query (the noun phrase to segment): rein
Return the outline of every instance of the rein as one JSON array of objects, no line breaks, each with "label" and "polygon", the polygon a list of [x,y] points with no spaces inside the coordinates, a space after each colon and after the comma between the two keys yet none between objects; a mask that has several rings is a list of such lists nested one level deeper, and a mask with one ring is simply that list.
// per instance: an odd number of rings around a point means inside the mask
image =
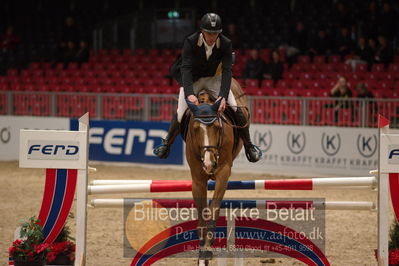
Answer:
[{"label": "rein", "polygon": [[242,108],[246,110],[247,110],[248,116],[248,118],[244,126],[241,126],[235,125],[229,122],[227,118],[223,115],[222,116],[223,121],[226,121],[224,122],[233,128],[240,129],[242,129],[248,127],[248,126],[250,122],[250,114],[249,110],[247,106],[239,105],[234,106],[230,105],[229,106],[231,107]]}]

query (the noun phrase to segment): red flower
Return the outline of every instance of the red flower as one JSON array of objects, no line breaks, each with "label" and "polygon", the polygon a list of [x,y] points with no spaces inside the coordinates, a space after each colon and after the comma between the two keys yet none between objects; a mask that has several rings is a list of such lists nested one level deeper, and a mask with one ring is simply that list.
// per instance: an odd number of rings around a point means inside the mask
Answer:
[{"label": "red flower", "polygon": [[42,253],[47,247],[48,249],[49,244],[45,243],[43,244],[41,244],[36,247],[35,250],[37,254]]},{"label": "red flower", "polygon": [[15,246],[19,246],[23,241],[20,239],[18,239],[14,241],[13,244]]},{"label": "red flower", "polygon": [[391,251],[390,249],[389,256],[389,264],[392,265],[399,265],[399,249],[392,249]]},{"label": "red flower", "polygon": [[75,259],[75,245],[73,242],[67,241],[63,241],[61,242],[56,242],[52,243],[49,247],[49,252],[47,255],[47,261],[52,262],[57,256],[61,255],[59,254],[65,255],[72,261],[76,260]]},{"label": "red flower", "polygon": [[47,261],[51,262],[55,260],[57,256],[54,252],[50,252],[47,254],[47,258],[46,256]]},{"label": "red flower", "polygon": [[13,246],[9,248],[9,255],[12,256],[16,250],[16,247]]}]

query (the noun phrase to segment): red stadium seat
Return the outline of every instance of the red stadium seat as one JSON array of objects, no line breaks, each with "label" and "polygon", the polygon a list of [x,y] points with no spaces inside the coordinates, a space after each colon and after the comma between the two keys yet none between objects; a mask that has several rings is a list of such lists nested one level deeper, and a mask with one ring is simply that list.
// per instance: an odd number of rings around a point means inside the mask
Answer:
[{"label": "red stadium seat", "polygon": [[63,70],[64,68],[64,63],[58,63],[55,65],[55,69],[58,70]]},{"label": "red stadium seat", "polygon": [[367,65],[365,64],[357,64],[356,63],[355,72],[367,72]]},{"label": "red stadium seat", "polygon": [[259,81],[256,79],[246,79],[245,82],[245,86],[249,89],[255,88],[259,88]]},{"label": "red stadium seat", "polygon": [[372,72],[381,72],[385,71],[385,68],[383,64],[373,64],[372,67]]},{"label": "red stadium seat", "polygon": [[284,90],[284,96],[291,97],[295,97],[297,96],[299,91],[305,88],[301,87],[303,88],[299,89],[295,88],[289,89]]},{"label": "red stadium seat", "polygon": [[7,72],[7,76],[11,77],[15,77],[18,76],[18,70],[16,69],[8,69]]},{"label": "red stadium seat", "polygon": [[74,70],[78,69],[78,64],[76,62],[72,62],[68,64],[68,69],[73,69]]},{"label": "red stadium seat", "polygon": [[314,63],[318,64],[322,64],[326,63],[326,59],[325,56],[314,56],[313,61]]},{"label": "red stadium seat", "polygon": [[289,88],[290,86],[289,87],[289,82],[285,80],[279,80],[277,83],[276,88],[285,89]]},{"label": "red stadium seat", "polygon": [[262,89],[269,89],[274,87],[274,81],[272,80],[266,80],[266,79],[262,81],[261,86]]},{"label": "red stadium seat", "polygon": [[294,89],[298,89],[300,90],[305,88],[304,82],[300,80],[296,80],[298,81],[294,81],[292,84],[292,88]]},{"label": "red stadium seat", "polygon": [[340,63],[341,61],[341,57],[336,55],[331,55],[333,56],[329,56],[329,63]]},{"label": "red stadium seat", "polygon": [[283,78],[287,80],[294,80],[298,79],[299,75],[300,72],[284,72],[283,74]]},{"label": "red stadium seat", "polygon": [[270,90],[268,94],[270,95],[268,96],[275,96],[273,97],[282,96],[284,95],[284,91],[286,90],[279,88],[274,88]]},{"label": "red stadium seat", "polygon": [[170,80],[166,78],[155,78],[153,79],[155,84],[159,86],[164,87],[170,86]]},{"label": "red stadium seat", "polygon": [[36,70],[41,69],[41,66],[39,62],[33,62],[29,64],[29,68],[33,70],[36,69]]},{"label": "red stadium seat", "polygon": [[313,74],[308,72],[302,72],[300,75],[300,79],[303,80],[309,80],[313,79]]},{"label": "red stadium seat", "polygon": [[299,92],[300,96],[305,97],[315,97],[317,94],[315,89],[304,89],[306,90],[302,90]]},{"label": "red stadium seat", "polygon": [[299,56],[298,59],[298,63],[303,64],[309,64],[310,62],[310,56],[302,55],[303,56]]}]

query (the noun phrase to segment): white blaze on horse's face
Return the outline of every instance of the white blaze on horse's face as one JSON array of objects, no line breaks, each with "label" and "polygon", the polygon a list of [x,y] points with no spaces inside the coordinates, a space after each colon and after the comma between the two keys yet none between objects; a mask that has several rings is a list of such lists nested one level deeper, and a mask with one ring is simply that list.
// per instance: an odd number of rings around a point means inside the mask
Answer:
[{"label": "white blaze on horse's face", "polygon": [[[211,158],[211,153],[209,150],[205,150],[204,157],[203,165],[204,169],[207,174],[211,174],[213,169],[213,165],[210,156]],[[203,146],[205,147],[210,146],[209,141],[208,131],[208,127],[204,124],[200,124],[200,128],[203,130],[204,136],[204,142]]]}]

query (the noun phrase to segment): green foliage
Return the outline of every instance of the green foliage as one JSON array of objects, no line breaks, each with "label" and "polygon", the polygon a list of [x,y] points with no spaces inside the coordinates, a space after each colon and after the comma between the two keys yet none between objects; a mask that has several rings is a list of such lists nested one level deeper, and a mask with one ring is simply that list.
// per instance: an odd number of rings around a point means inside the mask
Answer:
[{"label": "green foliage", "polygon": [[[70,227],[66,223],[55,240],[54,242],[59,242],[68,241],[72,242],[76,239],[71,236],[71,231]],[[73,213],[69,213],[68,218],[69,219],[75,218],[74,217]]]},{"label": "green foliage", "polygon": [[38,223],[39,221],[35,216],[29,218],[29,221],[25,222],[26,221],[21,220],[21,225],[20,236],[22,239],[26,239],[27,244],[40,244],[43,240],[44,239],[43,230],[42,226]]},{"label": "green foliage", "polygon": [[399,248],[399,225],[395,218],[394,221],[394,222],[392,226],[391,225],[390,234],[389,249],[395,249]]}]

